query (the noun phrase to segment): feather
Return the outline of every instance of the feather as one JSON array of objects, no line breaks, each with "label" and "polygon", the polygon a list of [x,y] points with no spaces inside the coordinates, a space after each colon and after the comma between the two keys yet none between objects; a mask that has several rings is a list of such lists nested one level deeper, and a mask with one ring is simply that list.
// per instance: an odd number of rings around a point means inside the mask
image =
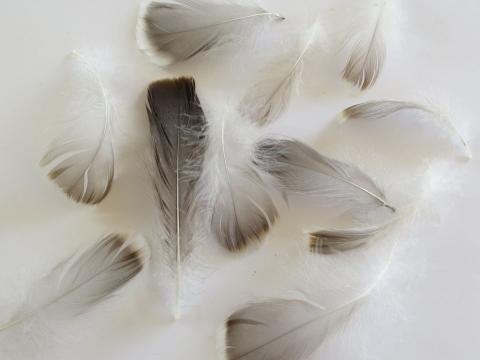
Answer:
[{"label": "feather", "polygon": [[114,174],[114,157],[112,125],[115,115],[106,91],[92,64],[81,54],[74,51],[73,55],[75,71],[73,82],[75,89],[69,110],[65,120],[66,126],[62,134],[51,143],[41,161],[41,165],[50,167],[48,176],[70,197],[77,202],[89,204],[99,204],[108,194],[112,185]]},{"label": "feather", "polygon": [[[432,120],[435,125],[440,129],[445,131],[459,141],[467,158],[472,159],[472,154],[468,144],[448,117],[442,114],[415,102],[388,100],[382,100],[380,101],[371,101],[362,103],[349,107],[342,112],[339,117],[341,122],[350,121],[382,120],[387,119],[401,121],[406,119],[399,116],[408,111],[408,116],[416,121],[421,121],[426,118]],[[397,119],[394,115],[398,115]]]},{"label": "feather", "polygon": [[244,5],[229,1],[212,2],[205,0],[179,0],[175,1],[153,1],[142,6],[137,27],[137,42],[139,46],[157,65],[164,66],[187,60],[198,54],[218,47],[232,40],[241,33],[250,31],[254,28],[266,22],[284,20],[282,16],[269,12],[255,4]]},{"label": "feather", "polygon": [[192,219],[194,210],[194,197],[196,186],[201,174],[207,143],[205,133],[207,125],[205,117],[195,90],[195,81],[191,78],[177,78],[179,79],[157,81],[150,85],[148,91],[147,110],[149,119],[155,166],[153,180],[164,227],[164,242],[167,247],[171,263],[175,273],[176,285],[176,299],[175,312],[178,317],[181,289],[182,263],[191,251],[191,240],[194,232]]},{"label": "feather", "polygon": [[251,304],[230,316],[226,325],[226,360],[254,360],[258,359],[269,360],[285,359],[292,360],[303,360],[308,358],[321,344],[326,337],[340,322],[348,317],[353,310],[354,302],[335,310],[331,311],[301,300],[289,300],[278,299]]},{"label": "feather", "polygon": [[391,224],[391,222],[387,222],[389,223],[362,228],[340,229],[325,230],[310,233],[310,250],[312,253],[325,254],[331,254],[357,248],[369,242],[378,235],[386,231]]},{"label": "feather", "polygon": [[373,86],[377,80],[383,68],[385,60],[387,54],[384,33],[384,26],[387,8],[388,6],[387,1],[383,1],[375,6],[376,14],[373,18],[368,20],[364,29],[356,29],[354,35],[352,34],[348,42],[353,42],[353,46],[346,65],[343,71],[343,78],[362,90],[366,90]]},{"label": "feather", "polygon": [[125,239],[119,235],[109,235],[79,255],[61,263],[51,271],[48,275],[41,279],[31,291],[28,299],[18,312],[6,324],[0,325],[0,332],[19,326],[38,318],[59,321],[68,321],[72,318],[86,312],[95,305],[111,297],[113,293],[122,287],[142,270],[145,260],[140,250],[135,249],[126,243]]},{"label": "feather", "polygon": [[223,344],[226,352],[221,354],[225,360],[276,360],[280,359],[293,360],[307,360],[320,347],[327,336],[331,334],[343,323],[349,319],[351,315],[372,293],[382,281],[390,266],[392,252],[390,252],[388,261],[382,266],[381,270],[367,287],[352,299],[345,301],[343,305],[327,308],[308,300],[274,299],[250,304],[230,315],[225,324]]},{"label": "feather", "polygon": [[[234,252],[243,250],[252,243],[260,242],[276,220],[278,215],[277,210],[259,170],[253,162],[253,155],[249,149],[242,148],[243,144],[236,138],[226,132],[224,120],[221,129],[221,149],[217,149],[218,170],[214,170],[214,178],[209,181],[209,192],[214,187],[214,194],[209,194],[212,199],[211,229],[218,241],[230,251]],[[215,187],[210,186],[215,183]]]},{"label": "feather", "polygon": [[262,71],[263,78],[247,91],[239,106],[239,111],[248,119],[259,126],[263,126],[273,122],[284,112],[287,107],[294,89],[297,85],[301,76],[304,61],[306,56],[312,47],[317,36],[319,24],[317,21],[309,31],[305,38],[293,53],[288,53],[286,58],[282,60],[268,65],[268,67]]},{"label": "feather", "polygon": [[360,206],[361,210],[374,209],[381,207],[386,207],[395,213],[396,208],[389,204],[383,192],[370,177],[354,166],[324,156],[307,146],[296,140],[283,138],[267,138],[258,142],[256,149],[257,162],[262,169],[276,178],[279,183],[280,190],[288,195],[297,194],[312,196],[324,202],[332,202],[337,206],[343,206],[347,204],[348,208]]}]

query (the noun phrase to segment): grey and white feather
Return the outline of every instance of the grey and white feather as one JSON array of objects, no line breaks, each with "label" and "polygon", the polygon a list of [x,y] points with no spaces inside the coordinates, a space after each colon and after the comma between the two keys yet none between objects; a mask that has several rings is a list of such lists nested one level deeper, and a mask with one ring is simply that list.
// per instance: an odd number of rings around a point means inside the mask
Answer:
[{"label": "grey and white feather", "polygon": [[187,60],[199,54],[221,46],[226,43],[239,39],[251,33],[262,24],[284,20],[282,16],[268,11],[253,3],[247,2],[242,3],[234,1],[182,0],[172,1],[153,1],[142,5],[137,26],[137,41],[139,48],[145,52],[156,65],[164,66]]},{"label": "grey and white feather", "polygon": [[63,131],[49,146],[41,161],[41,165],[49,168],[49,176],[69,197],[78,202],[89,204],[96,204],[100,202],[108,195],[113,182],[115,165],[112,126],[115,117],[115,113],[106,90],[102,83],[94,66],[86,57],[74,51],[72,58],[74,71],[72,80],[73,86],[70,105],[65,118]]},{"label": "grey and white feather", "polygon": [[138,274],[144,266],[145,259],[141,248],[128,243],[121,235],[108,235],[84,252],[65,261],[58,265],[46,276],[39,280],[37,284],[31,289],[25,302],[6,324],[0,325],[0,332],[24,325],[38,318],[56,323],[63,321],[70,321],[76,316],[87,312],[94,306],[106,300]]},{"label": "grey and white feather", "polygon": [[277,219],[278,213],[270,192],[262,176],[261,172],[254,163],[254,158],[251,149],[245,149],[234,136],[226,136],[225,132],[231,131],[225,128],[224,121],[221,128],[221,147],[211,161],[218,161],[218,167],[214,170],[214,174],[210,174],[209,198],[211,198],[212,208],[210,225],[213,233],[219,242],[231,252],[241,251],[250,245],[261,241],[268,232]]},{"label": "grey and white feather", "polygon": [[386,43],[384,33],[384,26],[386,9],[389,5],[386,1],[382,1],[371,10],[377,13],[373,18],[369,19],[358,28],[352,29],[348,43],[353,43],[347,62],[343,70],[343,78],[362,90],[367,90],[375,84],[384,66],[387,53]]},{"label": "grey and white feather", "polygon": [[206,131],[207,127],[205,116],[196,93],[194,78],[179,78],[170,80],[163,80],[152,83],[148,89],[147,110],[149,119],[154,162],[152,178],[163,229],[160,229],[160,241],[168,253],[170,260],[170,264],[174,270],[176,282],[176,314],[178,315],[181,292],[182,264],[191,251],[191,241],[195,231],[193,223],[195,208],[195,194],[202,169],[207,145]]},{"label": "grey and white feather", "polygon": [[[437,111],[435,111],[421,104],[407,101],[387,100],[379,100],[366,102],[354,105],[346,109],[340,114],[339,118],[342,123],[348,121],[376,121],[380,120],[389,121],[406,121],[402,114],[407,114],[409,120],[422,121],[429,120],[434,126],[432,130],[436,129],[445,131],[450,138],[457,139],[461,145],[467,158],[472,158],[471,150],[467,142],[447,116]],[[455,143],[455,140],[451,142]]]},{"label": "grey and white feather", "polygon": [[331,254],[351,250],[357,248],[370,242],[380,234],[387,230],[393,223],[389,222],[384,224],[367,227],[363,227],[344,229],[327,229],[310,233],[310,250],[312,253],[323,254]]},{"label": "grey and white feather", "polygon": [[352,310],[351,306],[342,307],[336,310],[330,311],[300,300],[270,300],[251,304],[231,315],[226,323],[226,360],[276,360],[280,359],[291,360],[303,360],[309,358],[341,321],[347,318]]},{"label": "grey and white feather", "polygon": [[347,209],[357,209],[363,211],[374,210],[380,207],[385,207],[395,212],[395,208],[388,202],[384,193],[372,179],[355,166],[332,159],[322,155],[306,145],[296,140],[285,138],[266,138],[258,142],[256,149],[256,157],[259,167],[276,178],[279,183],[279,189],[287,196],[294,194],[306,195],[315,201],[328,202],[333,206]]}]

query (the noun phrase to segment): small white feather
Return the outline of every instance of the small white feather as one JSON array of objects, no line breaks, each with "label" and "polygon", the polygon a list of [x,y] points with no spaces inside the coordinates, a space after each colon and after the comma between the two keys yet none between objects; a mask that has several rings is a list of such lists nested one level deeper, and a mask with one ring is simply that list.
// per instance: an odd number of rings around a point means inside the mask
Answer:
[{"label": "small white feather", "polygon": [[78,202],[89,204],[98,204],[107,196],[112,186],[114,175],[114,155],[112,125],[115,115],[113,107],[109,100],[107,92],[101,81],[93,64],[83,55],[78,52],[72,52],[72,60],[73,70],[72,79],[73,87],[70,105],[64,121],[64,128],[62,132],[49,146],[41,161],[41,165],[49,168],[49,176],[69,197]]},{"label": "small white feather", "polygon": [[301,77],[305,58],[309,53],[313,46],[318,35],[319,29],[319,22],[315,22],[293,51],[283,55],[283,59],[271,63],[262,72],[261,79],[247,91],[239,106],[239,111],[251,122],[260,126],[268,125],[278,119],[281,114],[285,111],[289,103],[293,91],[297,87]]},{"label": "small white feather", "polygon": [[370,10],[370,14],[362,20],[358,26],[352,28],[348,37],[346,43],[350,48],[347,62],[343,70],[343,78],[362,90],[367,90],[375,84],[383,68],[387,54],[387,49],[385,35],[386,23],[390,16],[388,13],[392,12],[393,0],[383,1],[383,0],[375,3]]}]

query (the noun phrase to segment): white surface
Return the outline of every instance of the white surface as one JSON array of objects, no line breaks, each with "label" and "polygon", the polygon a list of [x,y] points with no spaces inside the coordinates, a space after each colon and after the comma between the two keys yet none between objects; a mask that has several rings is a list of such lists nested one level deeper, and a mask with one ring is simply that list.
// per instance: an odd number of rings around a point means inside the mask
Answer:
[{"label": "white surface", "polygon": [[[0,162],[3,168],[0,183],[0,317],[5,318],[30,282],[80,245],[90,243],[107,231],[130,231],[145,226],[144,191],[146,184],[140,175],[143,165],[137,161],[137,147],[145,134],[144,91],[150,81],[167,75],[155,67],[136,49],[134,29],[138,4],[135,0],[103,0],[98,2],[46,0],[41,2],[11,1],[2,4],[0,27],[1,52],[0,63],[0,122]],[[414,230],[414,241],[401,237],[399,249],[386,278],[356,325],[328,341],[314,359],[477,359],[480,355],[480,308],[480,246],[476,229],[480,196],[477,186],[480,179],[477,134],[479,128],[477,115],[480,53],[477,40],[480,5],[477,0],[452,1],[404,0],[402,4],[404,16],[398,26],[400,43],[392,47],[385,70],[377,86],[361,98],[371,99],[390,97],[411,99],[415,94],[451,104],[457,125],[470,141],[474,157],[471,163],[453,168],[461,174],[449,188],[449,194],[440,196],[434,203],[441,210],[434,216],[422,215]],[[41,358],[50,359],[213,359],[216,355],[216,329],[229,312],[251,296],[272,296],[276,272],[263,271],[261,253],[245,259],[227,259],[215,263],[213,278],[196,277],[200,284],[211,286],[207,291],[200,286],[191,292],[183,319],[175,324],[165,316],[163,297],[153,298],[133,285],[126,293],[66,330],[48,350],[26,355],[23,347],[13,359]],[[46,179],[38,164],[42,151],[60,123],[65,96],[63,81],[66,75],[65,57],[73,48],[86,48],[105,55],[115,66],[110,69],[115,76],[109,85],[120,103],[119,143],[123,148],[118,179],[110,198],[96,210],[72,204]],[[306,79],[306,90],[293,100],[288,113],[282,121],[282,131],[312,139],[320,136],[321,130],[343,106],[360,101],[358,97],[320,92]],[[241,81],[225,81],[221,74],[233,71],[243,74],[248,66],[225,66],[220,68],[207,62],[190,70],[188,63],[177,72],[198,72],[198,88],[213,100],[217,94],[240,88]],[[261,4],[290,16],[296,23],[303,23],[317,11],[326,14],[340,2],[334,0],[266,1]],[[252,271],[238,277],[253,280],[239,284],[229,278],[240,265]],[[257,270],[269,279],[266,290],[258,290]],[[336,143],[339,154],[351,152],[347,144]],[[229,261],[236,263],[225,270],[221,267]]]}]

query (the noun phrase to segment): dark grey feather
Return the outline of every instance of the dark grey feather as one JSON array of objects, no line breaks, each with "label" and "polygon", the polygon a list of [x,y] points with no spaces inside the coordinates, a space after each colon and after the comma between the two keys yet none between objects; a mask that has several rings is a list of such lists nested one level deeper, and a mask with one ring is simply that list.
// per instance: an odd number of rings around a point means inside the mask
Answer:
[{"label": "dark grey feather", "polygon": [[284,20],[281,16],[267,11],[257,5],[245,5],[229,1],[221,1],[216,3],[204,0],[178,0],[169,2],[153,1],[149,3],[141,10],[137,33],[137,39],[140,48],[146,52],[157,65],[167,65],[187,60],[198,54],[220,46],[240,36],[246,32],[250,32],[257,26],[268,21]]},{"label": "dark grey feather", "polygon": [[205,117],[195,90],[195,81],[191,78],[177,78],[179,79],[157,81],[149,86],[148,93],[147,106],[154,157],[154,165],[153,182],[157,197],[157,203],[161,213],[164,233],[162,239],[171,260],[171,264],[175,271],[177,283],[177,302],[179,296],[181,276],[181,264],[191,251],[191,241],[193,234],[193,224],[194,202],[196,187],[203,165],[207,143],[205,132],[207,125]]}]

